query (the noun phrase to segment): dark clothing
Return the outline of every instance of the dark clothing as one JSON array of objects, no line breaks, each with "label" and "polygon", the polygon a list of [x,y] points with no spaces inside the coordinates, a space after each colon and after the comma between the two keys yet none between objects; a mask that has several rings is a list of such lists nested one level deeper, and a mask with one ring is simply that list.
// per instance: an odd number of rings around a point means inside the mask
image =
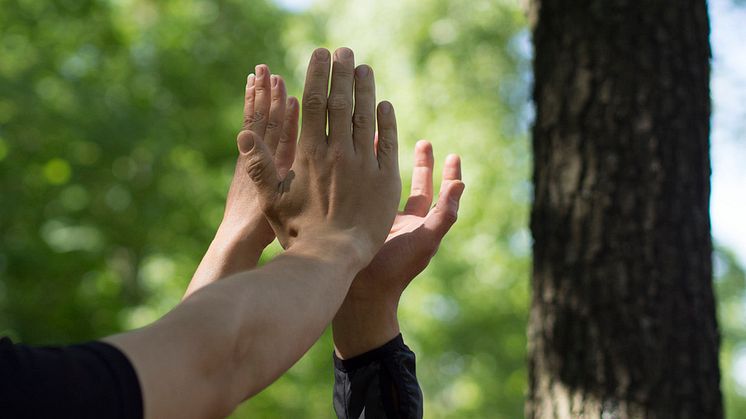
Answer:
[{"label": "dark clothing", "polygon": [[335,374],[334,397],[334,408],[339,419],[402,419],[423,418],[423,396],[416,377],[415,364],[415,354],[404,344],[401,334],[383,346],[350,359],[342,360],[334,355]]},{"label": "dark clothing", "polygon": [[[124,354],[116,348],[106,343],[96,342],[60,347],[44,347],[36,348],[13,343],[4,336],[0,341],[0,418],[104,418],[139,419],[143,417],[142,395],[136,372]],[[404,343],[401,334],[383,346],[345,361],[335,357],[334,409],[340,419],[421,419],[423,414],[422,394],[415,373],[415,355]]]},{"label": "dark clothing", "polygon": [[117,418],[126,419],[143,417],[143,407],[140,386],[132,365],[122,352],[107,343],[97,342],[59,347],[41,347],[37,348],[12,343],[6,336],[0,339],[0,417],[7,418]]}]

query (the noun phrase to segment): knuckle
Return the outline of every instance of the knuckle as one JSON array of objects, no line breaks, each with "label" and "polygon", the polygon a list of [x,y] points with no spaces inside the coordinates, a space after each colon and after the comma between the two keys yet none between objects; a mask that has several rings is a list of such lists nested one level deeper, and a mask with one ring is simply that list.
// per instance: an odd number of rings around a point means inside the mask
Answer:
[{"label": "knuckle", "polygon": [[329,97],[327,105],[327,109],[334,111],[343,111],[351,109],[352,105],[351,101],[343,95],[333,95]]},{"label": "knuckle", "polygon": [[333,69],[333,77],[336,78],[350,79],[354,77],[354,68],[351,66],[339,65],[335,65]]},{"label": "knuckle", "polygon": [[270,119],[267,124],[266,130],[270,131],[278,129],[282,127],[282,123],[279,121]]},{"label": "knuckle", "polygon": [[372,120],[373,120],[372,116],[364,113],[355,113],[353,116],[353,124],[356,126],[367,126],[372,125]]},{"label": "knuckle", "polygon": [[329,160],[334,163],[338,163],[342,162],[346,160],[346,155],[345,151],[342,147],[338,146],[334,146],[329,150],[328,155]]},{"label": "knuckle", "polygon": [[280,136],[279,141],[279,143],[286,144],[290,144],[291,142],[291,135],[286,131]]},{"label": "knuckle", "polygon": [[323,65],[313,65],[308,69],[309,76],[315,79],[327,79],[329,71],[328,64],[327,66]]},{"label": "knuckle", "polygon": [[319,112],[326,110],[326,99],[324,95],[316,93],[304,96],[303,101],[303,105],[304,109],[312,111]]},{"label": "knuckle", "polygon": [[394,143],[387,138],[383,137],[379,139],[378,146],[378,151],[385,154],[389,154],[394,151]]},{"label": "knuckle", "polygon": [[255,156],[252,156],[247,163],[246,169],[249,176],[254,182],[259,182],[264,176],[268,170],[268,166],[267,162],[260,158]]},{"label": "knuckle", "polygon": [[261,111],[255,111],[250,117],[250,123],[253,124],[263,121],[266,117],[265,113]]}]

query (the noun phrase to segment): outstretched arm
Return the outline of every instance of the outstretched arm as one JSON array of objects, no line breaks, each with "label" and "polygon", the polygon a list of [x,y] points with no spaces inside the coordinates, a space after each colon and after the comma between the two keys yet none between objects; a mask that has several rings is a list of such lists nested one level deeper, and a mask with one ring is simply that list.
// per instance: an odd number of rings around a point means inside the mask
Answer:
[{"label": "outstretched arm", "polygon": [[[304,93],[303,120],[298,157],[283,179],[267,143],[253,131],[242,131],[237,139],[248,176],[256,187],[262,210],[287,251],[265,266],[206,286],[188,298],[162,319],[149,327],[104,339],[124,351],[134,366],[141,384],[146,417],[211,417],[227,414],[241,401],[264,388],[297,361],[318,337],[337,311],[355,274],[369,262],[383,243],[394,219],[401,188],[398,171],[395,115],[390,104],[382,103],[378,108],[378,131],[382,133],[376,154],[373,141],[375,104],[368,105],[369,113],[352,127],[353,83],[366,87],[356,91],[355,103],[374,103],[372,72],[365,66],[366,71],[355,72],[352,51],[343,48],[334,54],[331,92],[327,94],[331,58],[327,50],[316,50],[309,66]],[[330,124],[328,138],[326,134],[327,116]]]},{"label": "outstretched arm", "polygon": [[242,401],[269,385],[302,356],[319,337],[339,306],[354,275],[365,261],[354,257],[341,258],[335,255],[347,254],[348,248],[358,246],[351,237],[327,235],[314,240],[299,242],[265,266],[224,279],[196,293],[154,324],[139,330],[110,337],[104,340],[123,351],[134,366],[140,382],[146,418],[194,418],[226,416]]}]

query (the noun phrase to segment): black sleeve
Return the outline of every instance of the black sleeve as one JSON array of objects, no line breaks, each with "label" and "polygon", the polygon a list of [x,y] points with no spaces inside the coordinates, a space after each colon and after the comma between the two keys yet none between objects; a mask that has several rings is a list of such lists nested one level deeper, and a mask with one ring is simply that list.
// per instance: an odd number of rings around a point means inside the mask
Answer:
[{"label": "black sleeve", "polygon": [[143,411],[141,391],[135,371],[128,359],[117,348],[102,342],[97,342],[59,347],[32,347],[13,343],[5,337],[0,340],[0,417],[19,418],[143,418]]},{"label": "black sleeve", "polygon": [[401,334],[392,340],[380,347],[350,359],[342,360],[334,355],[335,374],[334,395],[334,409],[339,419],[376,419],[380,418],[395,419],[420,419],[423,415],[423,396],[417,380],[415,368],[415,354],[404,344]]}]

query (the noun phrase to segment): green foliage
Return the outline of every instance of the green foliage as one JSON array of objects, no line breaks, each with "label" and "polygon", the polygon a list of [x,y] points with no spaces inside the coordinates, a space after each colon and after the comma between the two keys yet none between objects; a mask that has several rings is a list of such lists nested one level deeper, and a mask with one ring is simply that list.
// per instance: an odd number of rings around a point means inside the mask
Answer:
[{"label": "green foliage", "polygon": [[[718,301],[718,320],[721,333],[721,380],[725,406],[726,417],[733,419],[740,418],[746,418],[746,387],[743,382],[737,383],[735,379],[736,372],[735,367],[739,357],[742,369],[744,367],[743,362],[746,356],[746,303],[746,272],[740,267],[734,254],[725,249],[720,248],[715,251],[714,262],[716,278],[716,294]],[[746,371],[741,371],[741,377],[746,376]]]},{"label": "green foliage", "polygon": [[[263,62],[288,79],[291,93],[298,95],[309,54],[317,45],[353,47],[358,61],[371,64],[376,72],[379,98],[393,101],[399,120],[404,187],[408,187],[414,142],[422,137],[434,142],[437,172],[448,152],[462,155],[466,188],[459,220],[428,269],[407,289],[399,313],[405,340],[416,351],[428,418],[520,418],[526,384],[525,331],[529,300],[530,240],[528,226],[530,151],[527,139],[529,67],[528,36],[522,13],[513,2],[432,0],[426,2],[329,0],[295,16],[267,2],[172,0],[68,1],[0,0],[0,212],[0,331],[28,344],[65,343],[92,339],[152,321],[177,304],[222,215],[223,202],[235,159],[234,137],[240,125],[244,80],[255,64]],[[233,417],[331,417],[331,341],[328,332],[286,376],[237,410]],[[720,282],[725,366],[746,334],[733,318],[743,319],[743,272],[730,269]],[[742,410],[743,398],[728,397],[730,411]],[[726,390],[735,395],[733,380],[725,378]],[[279,251],[275,244],[264,259]]]},{"label": "green foliage", "polygon": [[3,280],[1,329],[32,343],[61,343],[90,339],[149,321],[176,303],[219,220],[235,153],[233,138],[240,123],[244,81],[247,73],[261,60],[284,72],[284,53],[274,40],[281,37],[283,13],[262,2],[220,1],[56,1],[31,1],[3,2],[0,17],[0,135],[2,139],[0,229],[3,238],[0,250],[0,270]]}]

